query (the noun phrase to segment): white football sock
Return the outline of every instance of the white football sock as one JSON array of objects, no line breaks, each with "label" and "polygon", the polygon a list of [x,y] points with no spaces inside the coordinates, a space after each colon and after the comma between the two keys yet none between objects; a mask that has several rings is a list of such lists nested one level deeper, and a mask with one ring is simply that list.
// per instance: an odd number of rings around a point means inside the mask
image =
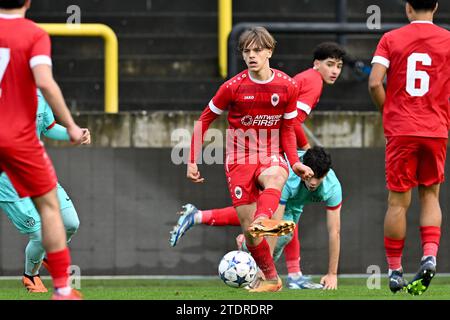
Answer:
[{"label": "white football sock", "polygon": [[302,272],[298,272],[294,273],[288,273],[288,276],[293,279],[295,280],[299,279],[302,275]]},{"label": "white football sock", "polygon": [[194,224],[202,224],[202,211],[198,210],[194,215]]}]

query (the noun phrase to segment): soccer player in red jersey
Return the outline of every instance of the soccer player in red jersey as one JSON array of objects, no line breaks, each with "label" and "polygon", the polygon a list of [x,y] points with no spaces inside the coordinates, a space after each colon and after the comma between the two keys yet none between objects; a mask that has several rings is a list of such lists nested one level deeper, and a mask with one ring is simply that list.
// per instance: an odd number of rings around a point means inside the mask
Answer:
[{"label": "soccer player in red jersey", "polygon": [[253,292],[278,291],[283,287],[275,267],[267,241],[261,236],[268,235],[279,235],[291,232],[295,226],[293,222],[276,221],[270,219],[278,206],[282,190],[289,173],[288,166],[282,152],[285,152],[294,172],[307,180],[314,174],[310,168],[302,164],[298,158],[293,120],[297,115],[296,101],[298,90],[295,81],[280,71],[270,68],[269,60],[277,43],[267,30],[261,27],[256,27],[244,32],[240,38],[239,47],[248,68],[222,85],[205,110],[195,126],[191,146],[191,155],[187,170],[187,177],[196,184],[204,182],[196,164],[206,130],[216,118],[228,109],[229,128],[227,132],[227,141],[225,169],[233,205],[238,213],[241,226],[251,253],[267,280],[261,283]]},{"label": "soccer player in red jersey", "polygon": [[0,170],[6,173],[21,197],[31,197],[42,218],[42,242],[47,254],[47,260],[55,289],[53,299],[81,299],[80,293],[71,289],[68,283],[68,268],[70,264],[70,253],[67,247],[65,231],[59,211],[56,189],[57,179],[52,164],[36,134],[36,118],[37,106],[36,87],[40,88],[43,94],[61,123],[65,126],[72,141],[79,143],[83,134],[82,130],[76,125],[64,101],[61,91],[53,78],[51,66],[51,44],[48,34],[31,21],[23,17],[31,5],[31,0],[0,0]]},{"label": "soccer player in red jersey", "polygon": [[[343,67],[346,51],[337,44],[332,42],[325,42],[320,44],[315,48],[313,56],[313,67],[296,75],[294,79],[299,87],[299,91],[297,101],[298,115],[295,120],[295,130],[297,142],[297,148],[305,150],[309,149],[310,145],[302,128],[302,124],[315,108],[319,101],[322,93],[324,84],[333,85],[340,76]],[[180,213],[181,216],[171,232],[169,243],[173,248],[177,244],[180,238],[191,228],[197,224],[204,224],[212,226],[226,226],[228,225],[239,226],[240,224],[237,213],[234,207],[208,210],[199,210],[191,204],[185,205]],[[303,278],[300,268],[300,243],[298,237],[298,233],[294,230],[293,239],[287,245],[284,251],[286,258],[289,279],[296,281]],[[337,282],[328,286],[334,290],[337,286]],[[274,244],[269,237],[269,245],[275,248],[275,242]]]},{"label": "soccer player in red jersey", "polygon": [[[386,140],[386,179],[389,192],[388,205],[384,225],[384,241],[389,271],[389,287],[392,292],[405,290],[414,295],[422,294],[428,287],[436,271],[436,258],[440,240],[442,215],[439,202],[440,185],[444,180],[444,168],[446,155],[449,125],[450,67],[450,32],[433,24],[433,18],[438,6],[437,0],[406,0],[406,14],[411,23],[405,27],[386,33],[380,41],[373,58],[373,67],[369,80],[369,90],[374,102],[383,114],[383,123]],[[406,214],[411,201],[411,190],[418,186],[420,205],[420,229],[423,251],[423,255],[418,272],[409,284],[404,279],[401,261],[406,233]],[[385,91],[382,83],[387,74],[387,86]]]},{"label": "soccer player in red jersey", "polygon": [[329,85],[333,85],[337,80],[341,74],[344,62],[344,58],[346,54],[345,50],[335,43],[331,42],[325,42],[318,45],[314,51],[314,58],[313,67],[296,75],[294,79],[297,83],[299,87],[299,93],[297,101],[298,115],[295,121],[298,123],[295,126],[298,148],[305,150],[310,149],[310,144],[304,145],[304,134],[302,128],[302,124],[315,108],[319,101],[323,91],[324,84]]}]

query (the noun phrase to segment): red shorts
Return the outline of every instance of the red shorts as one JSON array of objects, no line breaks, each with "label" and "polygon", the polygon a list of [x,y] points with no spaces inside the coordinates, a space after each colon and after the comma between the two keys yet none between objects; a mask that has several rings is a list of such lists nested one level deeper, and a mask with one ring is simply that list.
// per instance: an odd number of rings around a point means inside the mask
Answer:
[{"label": "red shorts", "polygon": [[444,138],[438,138],[410,136],[387,137],[386,152],[386,174],[387,188],[392,191],[397,192],[405,192],[419,185],[428,186],[440,184],[444,181],[444,171],[448,139]]},{"label": "red shorts", "polygon": [[56,187],[57,179],[52,163],[41,143],[39,142],[35,144],[21,145],[10,147],[0,147],[0,170],[7,174],[20,197],[38,197],[46,194]]},{"label": "red shorts", "polygon": [[247,162],[244,164],[237,163],[229,164],[227,160],[225,164],[225,169],[228,186],[232,201],[234,207],[250,204],[256,202],[261,191],[261,188],[258,183],[258,178],[262,172],[271,167],[281,167],[286,170],[289,175],[289,170],[288,163],[282,155],[267,158],[267,161],[262,161],[255,164],[247,164]]}]

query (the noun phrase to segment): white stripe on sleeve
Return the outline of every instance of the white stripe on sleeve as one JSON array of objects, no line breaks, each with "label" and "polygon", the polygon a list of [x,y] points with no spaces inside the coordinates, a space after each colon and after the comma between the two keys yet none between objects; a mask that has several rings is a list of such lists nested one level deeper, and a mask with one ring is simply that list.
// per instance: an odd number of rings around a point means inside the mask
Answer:
[{"label": "white stripe on sleeve", "polygon": [[218,115],[220,115],[225,111],[218,108],[214,105],[213,100],[211,100],[209,104],[209,107],[212,112]]},{"label": "white stripe on sleeve", "polygon": [[297,117],[298,113],[296,109],[295,111],[289,113],[285,113],[283,118],[287,120],[293,119]]},{"label": "white stripe on sleeve", "polygon": [[40,64],[52,66],[52,61],[50,57],[45,55],[38,55],[40,56],[35,56],[30,59],[30,67],[33,68],[37,66],[38,65],[42,65]]},{"label": "white stripe on sleeve", "polygon": [[299,101],[297,101],[297,108],[303,111],[308,115],[310,115],[310,114],[312,110],[312,108],[308,105]]},{"label": "white stripe on sleeve", "polygon": [[380,56],[374,56],[374,57],[371,63],[372,64],[378,63],[386,67],[387,68],[389,68],[390,65],[390,61],[384,57]]}]

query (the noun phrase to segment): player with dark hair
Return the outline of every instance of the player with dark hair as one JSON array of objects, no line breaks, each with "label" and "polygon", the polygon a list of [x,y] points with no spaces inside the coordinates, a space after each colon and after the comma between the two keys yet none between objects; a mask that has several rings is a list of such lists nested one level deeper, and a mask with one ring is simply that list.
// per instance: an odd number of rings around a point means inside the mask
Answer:
[{"label": "player with dark hair", "polygon": [[265,28],[255,27],[244,32],[240,38],[239,48],[247,65],[248,69],[233,77],[222,85],[203,113],[195,127],[191,147],[191,154],[186,176],[195,183],[204,183],[196,164],[206,130],[214,120],[228,109],[228,119],[230,126],[227,133],[227,153],[225,167],[228,185],[233,204],[236,209],[250,252],[267,279],[251,292],[276,291],[281,290],[282,284],[275,267],[265,235],[279,235],[292,232],[295,224],[271,219],[278,206],[282,189],[289,175],[288,165],[283,154],[285,152],[292,166],[293,171],[306,179],[314,175],[311,169],[300,162],[296,150],[296,141],[293,120],[297,115],[296,101],[298,93],[296,82],[280,71],[270,68],[269,60],[272,56],[276,43],[274,39]]},{"label": "player with dark hair", "polygon": [[31,5],[31,1],[0,0],[0,171],[7,174],[20,197],[30,197],[39,212],[42,222],[42,243],[47,253],[47,261],[55,290],[52,298],[56,300],[71,299],[81,299],[81,295],[70,287],[68,281],[68,268],[70,264],[70,254],[66,241],[66,236],[57,198],[57,180],[52,163],[36,134],[36,116],[37,106],[36,87],[40,88],[45,98],[49,103],[61,124],[65,126],[72,142],[77,143],[81,142],[83,132],[75,123],[66,105],[60,89],[52,76],[51,41],[47,33],[24,16]]},{"label": "player with dark hair", "polygon": [[437,9],[438,0],[405,0],[411,7],[413,9],[417,12],[422,11],[429,11],[427,12],[434,11],[434,13]]},{"label": "player with dark hair", "polygon": [[27,0],[2,0],[0,3],[0,8],[3,9],[21,9],[26,4]]},{"label": "player with dark hair", "polygon": [[[386,140],[386,179],[389,192],[388,205],[384,225],[384,241],[389,269],[389,286],[391,291],[395,292],[406,289],[410,294],[419,295],[425,292],[436,272],[436,258],[440,242],[442,213],[439,202],[440,185],[443,184],[449,125],[450,69],[450,32],[433,24],[433,18],[438,6],[437,0],[408,0],[406,4],[406,15],[411,23],[405,27],[386,33],[379,42],[372,62],[373,66],[369,81],[369,90],[374,102],[383,114],[383,123]],[[404,278],[401,261],[406,235],[406,215],[411,202],[412,189],[418,187],[421,208],[420,215],[420,230],[423,252],[419,270],[409,285]],[[382,83],[387,75],[388,80],[386,90]]]},{"label": "player with dark hair", "polygon": [[302,128],[302,124],[315,108],[319,101],[323,91],[324,84],[333,85],[341,74],[346,54],[345,50],[337,44],[333,42],[325,42],[320,44],[315,48],[313,56],[313,67],[296,75],[293,79],[299,84],[299,95],[297,99],[297,106],[299,113],[296,119],[296,123],[295,127],[297,140],[297,147],[305,150],[309,148],[309,144],[304,145],[302,141],[305,139]]},{"label": "player with dark hair", "polygon": [[282,217],[287,221],[292,221],[297,224],[303,211],[304,206],[309,203],[323,202],[326,204],[327,220],[327,226],[329,238],[329,258],[328,273],[321,278],[319,286],[311,281],[309,277],[303,276],[300,267],[300,244],[298,240],[298,231],[295,237],[291,234],[282,236],[278,238],[268,238],[269,244],[273,251],[274,260],[277,262],[284,250],[288,274],[287,286],[291,289],[318,289],[323,288],[327,290],[333,290],[337,289],[337,277],[340,248],[340,215],[342,204],[342,190],[341,185],[332,168],[331,155],[321,147],[316,146],[305,152],[299,150],[299,156],[301,156],[303,163],[311,167],[315,174],[313,178],[304,181],[291,173],[283,190],[280,202],[280,206],[274,216],[275,218]]}]

